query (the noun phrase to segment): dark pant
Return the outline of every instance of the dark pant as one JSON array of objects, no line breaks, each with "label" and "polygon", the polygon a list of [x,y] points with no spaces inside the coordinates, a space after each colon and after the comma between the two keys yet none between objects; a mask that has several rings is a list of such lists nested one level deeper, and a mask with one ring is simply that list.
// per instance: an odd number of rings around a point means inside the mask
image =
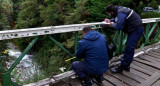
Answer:
[{"label": "dark pant", "polygon": [[87,81],[91,79],[89,78],[94,78],[99,77],[97,78],[101,77],[100,78],[104,75],[102,74],[90,74],[88,71],[88,70],[83,61],[76,61],[72,63],[72,68],[79,77],[80,78]]},{"label": "dark pant", "polygon": [[138,42],[143,34],[144,30],[144,28],[139,28],[133,32],[128,34],[127,40],[124,52],[124,55],[121,59],[121,66],[128,67],[129,67],[131,63],[133,60],[134,53],[134,49],[136,48]]},{"label": "dark pant", "polygon": [[82,79],[88,79],[89,81],[89,76],[88,78],[89,75],[88,70],[83,61],[76,61],[72,63],[72,68],[78,76]]}]

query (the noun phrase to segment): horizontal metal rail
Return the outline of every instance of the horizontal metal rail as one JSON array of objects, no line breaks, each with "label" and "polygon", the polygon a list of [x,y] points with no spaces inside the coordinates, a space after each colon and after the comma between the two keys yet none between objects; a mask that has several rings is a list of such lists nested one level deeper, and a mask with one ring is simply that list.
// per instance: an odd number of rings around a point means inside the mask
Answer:
[{"label": "horizontal metal rail", "polygon": [[[99,25],[107,24],[109,23],[101,22],[95,22],[97,23],[93,23],[77,24],[68,25],[52,26],[44,27],[34,28],[20,29],[14,30],[10,30],[0,31],[0,40],[10,39],[19,38],[25,37],[36,36],[42,35],[53,34],[60,33],[71,32],[78,31],[83,30],[81,29],[85,26],[89,26],[87,25],[97,28],[101,28],[101,26]],[[147,19],[142,19],[143,23],[147,23],[158,22],[160,21],[160,18],[149,18]]]},{"label": "horizontal metal rail", "polygon": [[87,25],[97,28],[102,28],[99,26],[103,24],[107,24],[109,23],[102,22],[98,22],[96,23],[92,23],[78,24],[68,25],[54,26],[44,27],[34,28],[22,29],[12,30],[0,31],[0,40],[10,39],[17,38],[27,37],[34,36],[44,35],[51,34],[62,33],[69,32],[78,31],[83,30],[81,29],[85,26],[89,26]]}]

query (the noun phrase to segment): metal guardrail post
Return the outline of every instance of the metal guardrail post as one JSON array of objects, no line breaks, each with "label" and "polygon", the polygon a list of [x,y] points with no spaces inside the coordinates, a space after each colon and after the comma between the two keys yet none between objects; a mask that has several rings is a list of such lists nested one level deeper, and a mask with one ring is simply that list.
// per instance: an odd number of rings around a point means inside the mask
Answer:
[{"label": "metal guardrail post", "polygon": [[[125,47],[127,39],[127,37],[125,33],[122,33],[123,40],[122,41],[122,47]],[[124,48],[122,48],[122,51],[121,54],[124,50]]]},{"label": "metal guardrail post", "polygon": [[117,45],[115,43],[115,42],[111,37],[110,35],[106,33],[106,34],[111,42],[116,48]]},{"label": "metal guardrail post", "polygon": [[156,23],[158,24],[158,27],[156,31],[157,32],[155,36],[151,41],[151,43],[159,42],[156,40],[156,37],[157,39],[160,32],[160,23]]},{"label": "metal guardrail post", "polygon": [[52,37],[49,35],[48,37],[55,43],[63,50],[71,57],[73,57],[73,55],[66,49],[57,41]]},{"label": "metal guardrail post", "polygon": [[123,42],[122,44],[123,40],[123,35],[122,31],[120,31],[120,35],[119,44],[120,42],[119,49],[120,47],[119,53],[121,54],[123,49],[122,46]]},{"label": "metal guardrail post", "polygon": [[25,55],[27,52],[28,54],[28,52],[36,42],[39,38],[38,36],[34,39],[33,39],[24,51],[12,65],[9,69],[8,71],[3,72],[1,76],[2,76],[2,80],[3,84],[2,82],[3,86],[17,86],[17,84],[11,81],[11,73],[16,66],[18,65],[21,60]]},{"label": "metal guardrail post", "polygon": [[147,24],[146,30],[144,34],[145,40],[145,41],[141,46],[140,48],[144,47],[145,45],[150,43],[150,41],[149,40],[151,35],[155,29],[158,23],[157,21],[156,24],[155,22],[151,29],[150,28],[150,24]]},{"label": "metal guardrail post", "polygon": [[[52,37],[50,35],[48,36],[55,44],[58,45],[62,50],[64,50],[70,57],[73,57],[74,56],[57,41]],[[75,37],[77,37],[77,38],[74,39],[78,41],[78,33],[75,33]],[[67,71],[69,71],[71,69],[71,67],[68,68]],[[76,49],[78,49],[76,48],[76,45],[75,46]],[[76,43],[75,44],[76,44]]]}]

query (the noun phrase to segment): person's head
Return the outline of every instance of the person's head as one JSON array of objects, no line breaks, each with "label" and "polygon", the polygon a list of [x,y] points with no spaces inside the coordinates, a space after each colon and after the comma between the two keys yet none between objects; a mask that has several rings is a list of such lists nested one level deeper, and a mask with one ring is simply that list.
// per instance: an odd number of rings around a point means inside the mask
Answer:
[{"label": "person's head", "polygon": [[106,7],[106,11],[109,15],[113,16],[115,13],[114,14],[115,6],[113,5],[109,5]]},{"label": "person's head", "polygon": [[82,32],[84,36],[87,32],[88,32],[92,30],[93,29],[89,26],[84,26],[86,27],[83,27]]}]

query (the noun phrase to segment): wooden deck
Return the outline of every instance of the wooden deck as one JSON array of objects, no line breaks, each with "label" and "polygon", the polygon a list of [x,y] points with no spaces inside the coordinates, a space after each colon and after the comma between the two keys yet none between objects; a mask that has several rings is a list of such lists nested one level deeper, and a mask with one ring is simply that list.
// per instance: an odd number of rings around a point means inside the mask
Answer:
[{"label": "wooden deck", "polygon": [[[104,80],[102,84],[98,83],[94,80],[95,82],[96,83],[92,86],[160,86],[160,49],[153,49],[148,52],[138,56],[134,58],[134,60],[131,66],[130,72],[123,71],[123,73],[117,74],[113,74],[108,70],[104,75],[105,80]],[[79,80],[68,80],[68,82],[64,82],[60,84],[58,82],[57,85],[66,86],[81,86]],[[116,61],[112,62],[114,63],[119,63],[118,60]],[[55,83],[54,86],[56,86]],[[67,83],[69,84],[66,84]]]},{"label": "wooden deck", "polygon": [[[123,71],[123,73],[117,74],[112,74],[109,69],[108,71],[104,73],[104,79],[103,83],[97,83],[94,79],[95,83],[93,86],[160,86],[160,47],[160,43],[152,46],[146,47],[142,50],[142,49],[137,50],[136,53],[144,52],[139,55],[135,56],[133,63],[132,61],[130,72]],[[81,86],[80,81],[81,80],[68,78],[67,79],[63,79],[63,80],[57,83],[51,84],[48,86]],[[120,59],[118,58],[116,58],[112,60],[110,64],[111,67],[115,67],[120,63]]]}]

